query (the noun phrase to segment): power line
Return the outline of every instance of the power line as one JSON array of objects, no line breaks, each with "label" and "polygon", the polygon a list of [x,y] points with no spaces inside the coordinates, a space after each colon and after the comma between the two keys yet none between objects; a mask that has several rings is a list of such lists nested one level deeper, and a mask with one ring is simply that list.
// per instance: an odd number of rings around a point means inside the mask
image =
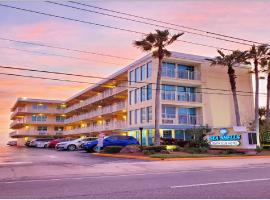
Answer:
[{"label": "power line", "polygon": [[31,53],[35,53],[43,55],[55,56],[60,57],[72,59],[86,61],[90,63],[96,62],[97,63],[104,63],[109,64],[122,65],[119,63],[110,62],[102,61],[92,60],[80,58],[71,56],[67,56],[58,54],[50,53],[42,52],[30,50],[21,49],[9,47],[4,47],[0,46],[0,48],[5,49],[12,49],[18,51]]},{"label": "power line", "polygon": [[95,11],[87,9],[77,7],[68,5],[66,4],[59,3],[50,1],[44,1],[51,4],[53,4],[58,5],[70,8],[93,13],[102,15],[117,18],[119,19],[131,21],[139,23],[153,26],[158,27],[164,28],[172,30],[179,31],[187,33],[194,35],[198,35],[204,37],[212,38],[213,39],[222,40],[228,42],[240,44],[250,46],[252,46],[253,45],[241,42],[234,41],[218,37],[214,36],[207,35],[199,33],[189,31],[178,29],[175,28],[162,25],[150,23],[149,22],[141,21],[124,17],[113,15],[105,13]]},{"label": "power line", "polygon": [[[43,70],[31,69],[33,68],[29,69],[25,68],[17,67],[4,66],[0,65],[0,68],[7,69],[20,70],[25,71],[38,72],[51,74],[64,75],[79,77],[90,78],[94,78],[108,80],[118,80],[116,79],[111,79],[102,77],[87,75],[78,74],[68,73],[59,72]],[[202,89],[220,91],[227,92],[225,91],[231,92],[231,90],[222,89],[216,88],[199,88]],[[253,92],[243,91],[239,91],[239,90],[235,92],[242,93],[246,93],[253,94]],[[120,87],[126,87],[138,89],[141,87],[127,86],[117,86]],[[138,82],[141,83],[152,84],[157,85],[156,83],[152,82]],[[99,83],[93,83],[80,81],[80,83],[97,84]],[[136,81],[123,80],[119,80],[121,81],[134,82]],[[261,93],[259,94],[266,95],[266,93],[265,93]],[[157,89],[153,89],[151,90],[155,90]],[[160,84],[163,85],[165,84]],[[112,85],[107,85],[110,86]]]},{"label": "power line", "polygon": [[[96,83],[87,82],[81,81],[76,81],[64,79],[50,78],[38,76],[25,75],[9,73],[4,73],[0,72],[0,75],[14,76],[19,77],[31,78],[35,79],[52,80],[56,81],[71,82],[76,83],[93,84],[98,84]],[[233,94],[225,93],[213,93],[198,91],[193,92],[195,93],[204,94],[208,94],[225,95],[231,95]],[[254,96],[252,95],[248,95],[238,94],[238,96]],[[127,86],[117,86],[120,87],[129,87]],[[155,90],[157,89],[153,89],[151,90]],[[104,87],[106,87],[105,84]]]},{"label": "power line", "polygon": [[[127,32],[130,32],[136,34],[145,35],[148,33],[145,33],[133,30],[123,28],[107,25],[92,22],[76,19],[67,17],[56,15],[51,14],[38,11],[31,10],[17,7],[3,4],[0,4],[0,6],[5,7],[6,7],[18,10],[34,13],[48,16],[63,19],[73,21],[81,23],[87,24],[104,27],[106,28],[110,28],[115,30],[119,30]],[[225,50],[229,51],[233,51],[233,50],[225,48],[223,48],[215,46],[198,43],[188,41],[184,40],[178,40],[180,39],[176,40],[182,42],[196,45],[201,46],[208,47],[212,48]]]},{"label": "power line", "polygon": [[170,25],[178,27],[183,28],[200,32],[213,35],[217,35],[223,37],[238,40],[253,43],[259,44],[263,44],[264,43],[254,41],[241,38],[227,35],[213,32],[208,31],[200,29],[187,26],[185,26],[168,22],[167,21],[163,21],[151,18],[145,17],[140,16],[124,12],[122,12],[114,10],[91,5],[83,3],[71,1],[67,1],[70,3],[78,4],[81,5],[94,8],[101,10],[103,10],[115,13],[124,15],[138,18],[142,19],[156,22],[161,23],[166,25]]},{"label": "power line", "polygon": [[83,50],[70,48],[65,47],[61,47],[47,44],[41,43],[32,42],[16,40],[13,39],[0,37],[0,40],[3,40],[13,42],[27,44],[36,46],[40,46],[52,48],[57,49],[70,51],[82,53],[86,53],[95,55],[109,57],[128,60],[132,60],[134,59],[130,58],[118,56],[107,54],[106,54],[95,52]]}]

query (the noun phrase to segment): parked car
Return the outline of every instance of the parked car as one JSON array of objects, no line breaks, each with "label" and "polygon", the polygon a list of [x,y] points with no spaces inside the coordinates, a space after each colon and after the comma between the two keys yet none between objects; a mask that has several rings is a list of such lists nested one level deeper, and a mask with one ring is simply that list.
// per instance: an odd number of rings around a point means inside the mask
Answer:
[{"label": "parked car", "polygon": [[25,146],[30,147],[30,142],[32,142],[28,140],[27,142],[26,140]]},{"label": "parked car", "polygon": [[42,148],[46,147],[47,143],[48,142],[52,140],[53,139],[47,138],[39,138],[31,140],[31,143],[30,141],[29,147],[37,147]]},{"label": "parked car", "polygon": [[55,148],[56,144],[60,143],[61,142],[70,141],[66,138],[59,138],[57,139],[56,139],[49,141],[48,146],[48,148]]},{"label": "parked car", "polygon": [[55,148],[58,150],[66,150],[73,151],[79,149],[83,148],[82,147],[82,144],[86,141],[90,139],[91,141],[91,138],[79,138],[74,140],[63,142],[59,142],[61,143],[56,144]]},{"label": "parked car", "polygon": [[99,139],[96,137],[87,137],[86,139],[85,137],[81,143],[80,148],[83,148],[83,145],[86,144],[86,143],[91,141]]},{"label": "parked car", "polygon": [[[103,146],[103,147],[110,146],[119,146],[136,145],[140,143],[133,137],[131,136],[127,136],[115,135],[113,136],[108,136],[104,137]],[[83,149],[87,151],[87,152],[91,152],[93,151],[97,152],[97,148],[98,140],[96,140],[88,142],[83,145]]]},{"label": "parked car", "polygon": [[13,140],[14,141],[9,141],[8,140],[7,145],[12,146],[17,146],[17,141]]}]

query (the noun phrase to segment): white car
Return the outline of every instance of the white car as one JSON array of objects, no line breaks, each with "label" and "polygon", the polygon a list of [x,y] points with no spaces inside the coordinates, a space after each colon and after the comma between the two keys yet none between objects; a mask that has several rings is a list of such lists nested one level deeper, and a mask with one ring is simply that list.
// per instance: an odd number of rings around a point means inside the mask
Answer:
[{"label": "white car", "polygon": [[86,142],[90,140],[94,140],[97,139],[93,137],[89,138],[91,137],[87,138],[79,138],[74,140],[63,142],[59,142],[61,143],[56,144],[55,148],[58,150],[65,150],[74,151],[78,149],[81,149],[84,142]]},{"label": "white car", "polygon": [[48,146],[49,141],[51,141],[51,139],[49,140],[36,141],[36,147],[39,148],[47,148]]},{"label": "white car", "polygon": [[42,148],[46,148],[46,144],[53,139],[45,138],[39,138],[31,140],[30,145],[29,143],[29,147],[35,147]]}]

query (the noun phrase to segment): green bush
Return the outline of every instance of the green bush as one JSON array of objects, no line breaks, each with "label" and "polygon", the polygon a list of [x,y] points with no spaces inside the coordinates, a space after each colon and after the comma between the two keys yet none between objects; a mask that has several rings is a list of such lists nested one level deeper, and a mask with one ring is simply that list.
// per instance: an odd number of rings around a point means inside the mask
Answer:
[{"label": "green bush", "polygon": [[209,150],[208,149],[207,147],[189,147],[184,149],[185,152],[194,154],[199,153],[205,153]]},{"label": "green bush", "polygon": [[143,150],[142,152],[146,155],[151,155],[157,153],[153,150]]},{"label": "green bush", "polygon": [[184,148],[179,146],[178,146],[172,151],[178,151],[179,152],[184,150]]},{"label": "green bush", "polygon": [[166,146],[161,146],[163,145],[159,146],[145,146],[141,149],[144,150],[149,150],[150,151],[151,150],[158,153],[162,151],[162,150],[166,150]]},{"label": "green bush", "polygon": [[123,147],[121,146],[108,146],[104,148],[103,152],[106,153],[111,153],[111,154],[115,153],[119,153]]}]

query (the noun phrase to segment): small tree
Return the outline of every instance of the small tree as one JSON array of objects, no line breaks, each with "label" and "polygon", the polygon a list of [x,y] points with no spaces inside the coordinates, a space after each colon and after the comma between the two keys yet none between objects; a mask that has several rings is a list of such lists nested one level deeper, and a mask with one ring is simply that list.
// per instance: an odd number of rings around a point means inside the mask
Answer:
[{"label": "small tree", "polygon": [[159,121],[160,115],[160,89],[161,77],[162,65],[162,61],[164,57],[169,57],[171,54],[165,47],[172,44],[173,42],[177,40],[178,37],[184,34],[185,33],[182,33],[176,34],[170,37],[168,36],[170,35],[168,30],[161,31],[156,29],[156,33],[150,33],[145,36],[145,38],[139,41],[134,41],[134,45],[147,52],[152,51],[152,55],[154,58],[158,58],[158,62],[159,62],[158,66],[156,84],[155,106],[155,145],[160,145]]}]

